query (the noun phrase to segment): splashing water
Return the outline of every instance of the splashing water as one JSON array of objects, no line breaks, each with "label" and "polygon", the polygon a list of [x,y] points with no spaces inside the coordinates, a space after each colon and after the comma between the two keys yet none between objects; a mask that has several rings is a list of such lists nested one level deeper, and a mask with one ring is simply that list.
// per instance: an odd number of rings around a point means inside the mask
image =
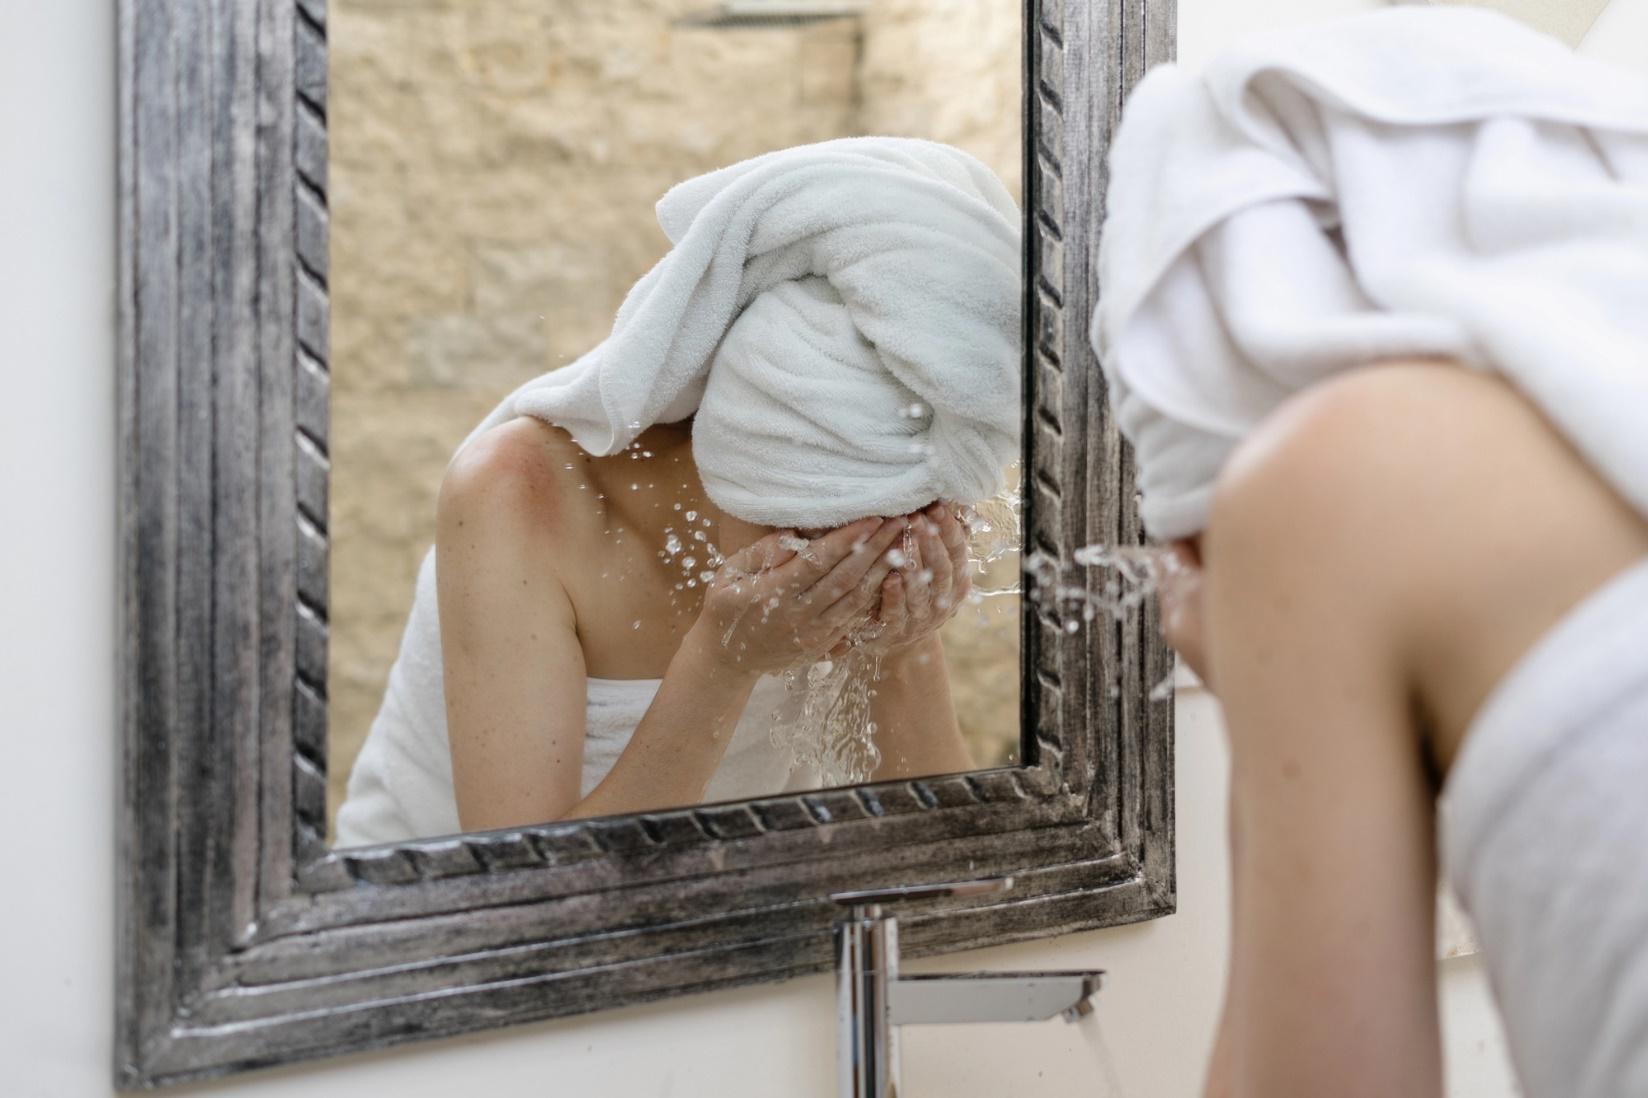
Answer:
[{"label": "splashing water", "polygon": [[[1023,594],[1037,613],[1072,635],[1101,617],[1120,623],[1152,597],[1179,563],[1164,548],[1091,544],[1069,554],[1068,563],[1043,553],[1032,553],[1019,564],[1024,519],[1017,470],[1012,471],[1007,489],[988,499],[956,508],[966,533],[971,590],[967,601],[980,609],[986,599]],[[782,674],[784,697],[773,713],[770,736],[775,747],[788,753],[799,767],[815,767],[825,785],[856,784],[870,779],[881,760],[871,706],[882,660],[860,646],[877,632],[877,623],[867,618],[849,637],[846,655],[796,667]],[[695,526],[711,527],[712,519],[677,502],[672,507],[690,526],[680,531],[667,527],[663,557],[685,573],[677,591],[710,583],[725,559]],[[809,540],[788,533],[778,540],[781,548],[814,560],[816,552]],[[1171,673],[1149,691],[1152,702],[1172,698]],[[896,565],[914,557],[914,541],[908,536],[891,554]],[[911,404],[904,410],[909,419],[927,415],[926,407]],[[758,608],[763,620],[778,606],[775,598]],[[723,644],[730,643],[736,622],[727,629]],[[1112,696],[1119,694],[1119,684],[1111,683]],[[689,546],[706,559],[687,553]]]},{"label": "splashing water", "polygon": [[1018,595],[1021,590],[1019,567],[1010,567],[1021,553],[1022,535],[1022,496],[1017,487],[1015,474],[1013,485],[988,499],[958,509],[958,516],[967,533],[969,561],[972,567],[973,591],[982,598]]},{"label": "splashing water", "polygon": [[1173,697],[1175,688],[1175,678],[1173,670],[1165,676],[1152,687],[1148,694],[1149,700],[1156,702],[1167,701]]},{"label": "splashing water", "polygon": [[[1024,571],[1029,580],[1027,598],[1038,614],[1068,634],[1074,634],[1101,617],[1120,624],[1160,591],[1166,580],[1182,571],[1183,564],[1166,546],[1110,546],[1095,544],[1082,547],[1070,554],[1074,569],[1064,569],[1056,558],[1037,551],[1025,559]],[[1173,667],[1148,690],[1150,702],[1169,702],[1174,696],[1175,678]],[[1111,699],[1121,696],[1120,667],[1116,667],[1106,691]],[[1089,576],[1090,569],[1101,569],[1098,576]]]},{"label": "splashing water", "polygon": [[810,541],[797,535],[784,532],[778,539],[779,548],[792,552],[813,564],[821,564],[821,560]]},{"label": "splashing water", "polygon": [[772,715],[771,738],[776,749],[788,752],[797,767],[815,768],[823,785],[853,785],[869,780],[881,760],[881,753],[875,742],[876,724],[871,718],[871,704],[880,670],[880,657],[853,646],[843,657],[789,669],[782,676],[786,694]]},{"label": "splashing water", "polygon": [[[848,651],[843,657],[794,668],[784,674],[785,696],[772,715],[771,735],[774,746],[789,753],[799,767],[816,767],[824,785],[858,784],[870,779],[881,760],[870,711],[881,660],[860,646],[880,633],[882,624],[868,617],[848,636]],[[1017,594],[1020,588],[1015,560],[1020,550],[1021,505],[1014,475],[1008,483],[1016,485],[980,503],[957,509],[966,534],[972,589],[968,601],[976,605],[991,596]],[[905,539],[887,554],[894,566],[899,568],[917,555],[913,533],[906,531]],[[780,540],[781,547],[805,555],[811,550],[809,541],[788,535]],[[926,415],[926,408],[912,409],[914,415]]]},{"label": "splashing water", "polygon": [[[1029,581],[1027,597],[1045,617],[1049,617],[1067,632],[1077,632],[1082,625],[1103,617],[1120,623],[1159,591],[1164,580],[1179,570],[1178,560],[1163,546],[1108,546],[1095,543],[1076,550],[1070,556],[1075,569],[1068,570],[1055,557],[1038,551],[1026,558],[1023,570]],[[1085,569],[1102,569],[1101,576],[1089,577]],[[1072,575],[1076,568],[1084,572]]]}]

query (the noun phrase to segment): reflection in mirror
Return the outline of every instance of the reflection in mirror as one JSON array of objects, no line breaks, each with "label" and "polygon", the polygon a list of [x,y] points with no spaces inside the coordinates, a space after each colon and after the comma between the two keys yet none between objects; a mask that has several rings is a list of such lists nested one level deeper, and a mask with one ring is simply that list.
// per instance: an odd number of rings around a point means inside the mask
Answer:
[{"label": "reflection in mirror", "polygon": [[1019,761],[1017,460],[1020,444],[1020,32],[1018,7],[987,0],[892,0],[821,7],[754,0],[707,12],[703,0],[546,4],[539,0],[334,0],[331,10],[332,429],[329,813],[334,843],[349,846],[1013,764]]}]

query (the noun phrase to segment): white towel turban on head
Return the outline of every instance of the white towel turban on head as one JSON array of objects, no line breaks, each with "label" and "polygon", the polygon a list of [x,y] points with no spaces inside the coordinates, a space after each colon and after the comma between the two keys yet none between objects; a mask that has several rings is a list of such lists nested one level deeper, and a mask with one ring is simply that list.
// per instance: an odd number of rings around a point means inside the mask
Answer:
[{"label": "white towel turban on head", "polygon": [[1238,442],[1289,395],[1338,372],[1397,357],[1445,356],[1473,368],[1496,371],[1515,384],[1626,498],[1648,509],[1648,85],[1632,73],[1589,61],[1505,16],[1464,7],[1401,8],[1250,37],[1219,56],[1200,75],[1165,65],[1147,74],[1128,103],[1113,146],[1093,334],[1121,431],[1135,444],[1145,526],[1160,539],[1202,530],[1215,477]]},{"label": "white towel turban on head", "polygon": [[826,527],[868,516],[906,513],[941,498],[973,502],[1000,490],[1003,471],[1018,455],[1020,423],[1020,226],[1017,206],[990,169],[956,148],[913,139],[852,138],[774,152],[680,183],[659,200],[656,215],[674,248],[627,294],[607,340],[574,362],[523,384],[470,435],[525,413],[562,427],[591,455],[617,454],[650,425],[693,417],[693,454],[706,491],[719,508],[748,521],[773,526]]}]

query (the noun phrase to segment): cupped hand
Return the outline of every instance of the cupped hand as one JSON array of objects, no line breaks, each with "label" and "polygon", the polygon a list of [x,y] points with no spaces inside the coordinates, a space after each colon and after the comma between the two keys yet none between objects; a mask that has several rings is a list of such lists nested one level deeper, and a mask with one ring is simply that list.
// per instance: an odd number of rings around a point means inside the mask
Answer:
[{"label": "cupped hand", "polygon": [[867,618],[894,563],[888,553],[907,526],[905,518],[869,518],[836,529],[802,545],[792,531],[773,532],[727,559],[708,586],[695,630],[704,630],[701,641],[717,661],[753,673],[771,673],[824,658]]},{"label": "cupped hand", "polygon": [[[972,590],[966,533],[952,507],[941,501],[911,516],[909,533],[897,550],[897,566],[882,580],[879,605],[869,623],[849,643],[873,655],[890,655],[926,640],[957,612]],[[831,655],[842,655],[846,646],[840,647]]]}]

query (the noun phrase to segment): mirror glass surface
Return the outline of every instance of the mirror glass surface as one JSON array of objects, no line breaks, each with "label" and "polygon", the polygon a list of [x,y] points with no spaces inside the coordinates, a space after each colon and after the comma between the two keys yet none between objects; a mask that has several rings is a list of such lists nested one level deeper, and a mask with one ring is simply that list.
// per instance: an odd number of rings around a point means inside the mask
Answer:
[{"label": "mirror glass surface", "polygon": [[[331,270],[329,838],[343,846],[1015,764],[1020,761],[1017,437],[966,450],[944,423],[990,388],[975,372],[876,382],[873,439],[860,444],[855,415],[836,415],[834,382],[764,392],[788,410],[718,420],[711,476],[704,413],[642,424],[614,453],[590,453],[564,428],[527,415],[469,445],[461,484],[453,454],[518,386],[575,363],[608,338],[625,295],[672,249],[655,207],[671,186],[766,153],[861,135],[925,139],[963,150],[1000,182],[1016,250],[1022,178],[1020,9],[996,0],[876,0],[866,3],[669,0],[333,0],[328,9]],[[722,336],[707,371],[736,351],[781,373],[796,339],[849,372],[905,355],[943,364],[1000,335],[999,301],[951,302],[936,323],[958,352],[903,347],[900,297],[868,321],[851,292],[805,268],[738,309],[789,296],[793,307],[740,341]],[[810,527],[764,508],[762,472],[792,459],[801,428],[828,436],[801,503],[850,498],[831,477],[865,478],[861,448],[894,480],[922,464],[939,469],[931,484],[1000,482],[981,498],[900,498],[894,522],[841,534],[845,513]],[[801,592],[808,567],[839,580],[864,556],[902,575],[903,630],[890,629],[889,582],[881,580],[831,656],[805,650],[778,668],[774,620],[792,616],[793,594],[712,616],[704,594],[772,582]],[[917,230],[866,248],[903,254],[874,277],[919,288],[943,277],[952,238],[927,255]],[[419,575],[439,534],[437,500],[484,531],[484,544],[442,555],[439,602]],[[1010,399],[972,414],[1018,423],[1018,334],[1006,333]],[[767,668],[744,695],[711,682],[740,652]],[[443,644],[421,641],[418,599],[441,607]],[[933,503],[933,541],[896,527]],[[946,588],[921,546],[962,560]],[[688,639],[709,636],[737,652],[683,657]],[[500,598],[498,570],[520,569],[520,593]],[[744,485],[736,507],[712,499],[714,483]],[[526,524],[519,543],[498,532],[505,512]],[[909,340],[933,340],[935,318],[924,314]],[[713,710],[730,696],[739,709],[719,728]],[[458,644],[479,653],[456,671],[450,664]],[[904,228],[924,226],[931,204],[918,204]],[[688,700],[662,718],[648,712],[676,697]],[[998,467],[950,476],[958,461]],[[741,415],[756,396],[732,394]]]}]

